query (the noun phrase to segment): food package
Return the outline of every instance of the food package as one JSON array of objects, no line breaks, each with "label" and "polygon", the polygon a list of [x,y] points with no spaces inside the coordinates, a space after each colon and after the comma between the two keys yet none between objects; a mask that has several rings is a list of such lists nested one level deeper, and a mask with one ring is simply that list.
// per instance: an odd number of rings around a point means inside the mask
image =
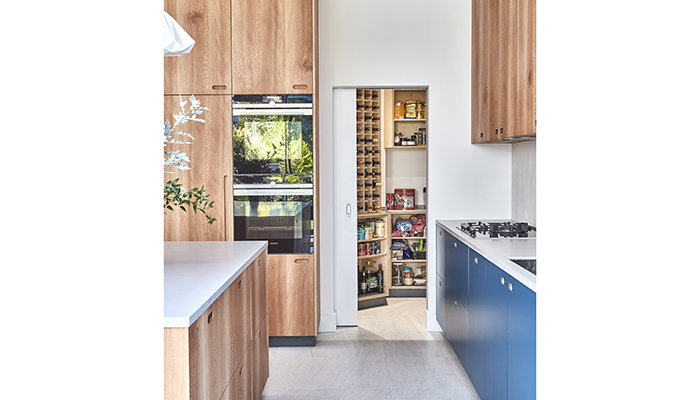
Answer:
[{"label": "food package", "polygon": [[[417,237],[425,236],[424,231],[426,224],[425,214],[418,214],[414,215],[410,218],[411,223],[410,236]],[[397,222],[398,225],[398,219]]]}]

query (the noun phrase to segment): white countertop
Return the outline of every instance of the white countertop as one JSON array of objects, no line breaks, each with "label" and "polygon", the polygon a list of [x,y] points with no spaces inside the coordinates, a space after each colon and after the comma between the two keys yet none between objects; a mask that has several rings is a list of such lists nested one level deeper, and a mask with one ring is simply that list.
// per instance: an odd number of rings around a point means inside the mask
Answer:
[{"label": "white countertop", "polygon": [[164,242],[164,327],[189,327],[224,291],[246,268],[252,262],[267,248],[268,241],[227,241],[201,242]]},{"label": "white countertop", "polygon": [[511,258],[536,259],[536,238],[517,238],[513,239],[499,238],[472,238],[460,229],[461,223],[474,220],[437,220],[436,223],[462,242],[469,247],[476,251],[488,260],[520,282],[530,289],[536,292],[536,276],[508,259]]}]

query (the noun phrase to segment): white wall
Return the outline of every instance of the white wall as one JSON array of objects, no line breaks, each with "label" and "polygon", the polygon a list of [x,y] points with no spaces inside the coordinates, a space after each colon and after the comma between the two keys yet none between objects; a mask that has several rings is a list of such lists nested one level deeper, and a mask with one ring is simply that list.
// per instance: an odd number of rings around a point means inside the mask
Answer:
[{"label": "white wall", "polygon": [[[460,0],[421,1],[415,0],[392,1],[358,0],[353,1],[319,0],[319,103],[320,229],[318,241],[321,267],[321,331],[334,330],[333,231],[333,175],[329,172],[333,165],[332,102],[334,87],[379,87],[428,86],[428,144],[427,153],[428,215],[429,243],[434,243],[435,219],[464,218],[511,218],[511,145],[470,145],[470,82],[471,2]],[[434,252],[428,248],[428,329],[435,328]]]}]

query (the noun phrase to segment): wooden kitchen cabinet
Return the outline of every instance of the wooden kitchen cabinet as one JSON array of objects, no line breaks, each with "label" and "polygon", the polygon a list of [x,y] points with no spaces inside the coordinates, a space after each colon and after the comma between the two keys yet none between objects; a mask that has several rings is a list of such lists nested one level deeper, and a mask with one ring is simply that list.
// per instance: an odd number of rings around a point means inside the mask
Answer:
[{"label": "wooden kitchen cabinet", "polygon": [[312,254],[273,254],[268,257],[269,333],[270,337],[316,337],[318,330],[318,322],[316,306],[317,291],[316,290],[314,258]]},{"label": "wooden kitchen cabinet", "polygon": [[231,26],[233,85],[233,94],[293,94],[298,93],[311,94],[313,89],[314,43],[314,14],[313,0],[231,0]]},{"label": "wooden kitchen cabinet", "polygon": [[[269,375],[269,337],[267,303],[266,273],[262,271],[267,265],[267,250],[260,254],[188,328],[164,328],[165,400],[196,400],[223,399],[238,400],[246,399],[259,400]],[[266,305],[262,315],[258,317],[260,323],[255,327],[255,308],[260,304]]]},{"label": "wooden kitchen cabinet", "polygon": [[230,0],[165,0],[164,8],[196,42],[190,53],[182,56],[164,57],[164,94],[177,94],[192,93],[200,95],[205,94],[231,94],[231,42],[229,33],[230,29]]},{"label": "wooden kitchen cabinet", "polygon": [[[232,163],[232,142],[231,137],[232,117],[230,96],[196,96],[207,109],[200,117],[207,123],[190,121],[176,128],[193,135],[196,139],[190,140],[191,144],[168,144],[166,148],[170,150],[179,150],[185,153],[191,161],[188,165],[191,169],[183,171],[175,168],[168,168],[173,174],[164,174],[164,182],[178,178],[184,191],[204,186],[205,192],[214,203],[212,208],[206,211],[217,220],[212,224],[208,224],[205,216],[200,212],[196,213],[188,207],[186,213],[177,208],[166,211],[164,218],[164,241],[214,241],[233,240]],[[180,112],[179,102],[181,96],[164,96],[164,118],[173,124],[173,114]],[[189,95],[182,95],[183,100],[189,99]]]},{"label": "wooden kitchen cabinet", "polygon": [[494,143],[505,142],[509,143],[526,140],[532,140],[536,135],[536,27],[535,12],[536,0],[499,0],[495,1],[475,0],[473,4],[472,19],[472,143]]}]

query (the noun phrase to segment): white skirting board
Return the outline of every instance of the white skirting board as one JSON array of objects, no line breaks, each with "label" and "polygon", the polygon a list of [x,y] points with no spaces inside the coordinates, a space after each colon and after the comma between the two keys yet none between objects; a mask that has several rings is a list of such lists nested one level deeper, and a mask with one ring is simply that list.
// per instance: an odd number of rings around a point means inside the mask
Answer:
[{"label": "white skirting board", "polygon": [[319,329],[319,333],[329,333],[336,332],[337,322],[337,317],[335,312],[331,314],[321,314],[320,318]]},{"label": "white skirting board", "polygon": [[436,314],[431,314],[427,309],[426,312],[426,327],[428,332],[442,332],[442,329],[436,318]]}]

